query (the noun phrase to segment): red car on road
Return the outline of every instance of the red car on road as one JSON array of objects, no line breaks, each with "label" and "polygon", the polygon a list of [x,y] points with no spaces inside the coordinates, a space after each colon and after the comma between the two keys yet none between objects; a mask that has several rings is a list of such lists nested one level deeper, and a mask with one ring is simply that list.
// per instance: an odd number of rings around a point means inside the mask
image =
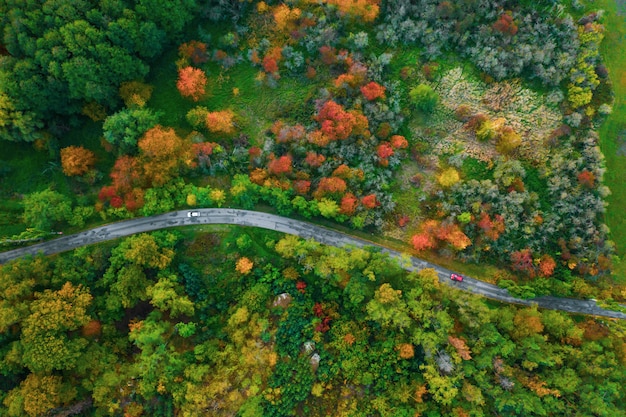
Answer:
[{"label": "red car on road", "polygon": [[456,281],[463,281],[463,276],[458,274],[452,273],[451,272],[450,278],[451,280]]}]

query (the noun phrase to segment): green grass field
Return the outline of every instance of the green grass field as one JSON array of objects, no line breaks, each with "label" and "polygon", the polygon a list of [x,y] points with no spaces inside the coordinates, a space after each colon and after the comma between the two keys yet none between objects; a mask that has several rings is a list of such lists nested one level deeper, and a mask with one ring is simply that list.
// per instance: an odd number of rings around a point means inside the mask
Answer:
[{"label": "green grass field", "polygon": [[607,31],[606,36],[601,48],[603,58],[609,70],[615,94],[615,102],[613,108],[613,112],[602,125],[600,130],[601,142],[601,148],[606,158],[607,170],[605,177],[605,183],[610,188],[612,193],[607,199],[609,204],[606,216],[606,221],[611,230],[611,237],[617,246],[617,253],[621,260],[615,264],[614,274],[616,279],[621,282],[626,280],[626,156],[618,154],[620,147],[626,143],[626,102],[624,98],[626,94],[626,55],[624,51],[626,44],[626,7],[618,8],[618,2],[610,0],[598,0],[593,7],[603,8],[606,12],[604,21]]}]

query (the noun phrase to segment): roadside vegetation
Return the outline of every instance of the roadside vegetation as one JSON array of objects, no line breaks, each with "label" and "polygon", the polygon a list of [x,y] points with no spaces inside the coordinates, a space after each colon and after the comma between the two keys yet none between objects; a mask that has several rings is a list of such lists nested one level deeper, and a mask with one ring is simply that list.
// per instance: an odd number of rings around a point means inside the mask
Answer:
[{"label": "roadside vegetation", "polygon": [[142,234],[104,245],[91,246],[58,256],[21,259],[1,268],[0,361],[0,416],[81,415],[169,416],[173,415],[308,416],[408,416],[423,415],[486,416],[495,413],[534,416],[548,415],[617,416],[623,412],[622,385],[626,360],[623,324],[555,312],[497,304],[440,284],[434,269],[408,274],[398,264],[376,251],[359,249],[343,250],[276,233],[246,228],[205,226]]}]

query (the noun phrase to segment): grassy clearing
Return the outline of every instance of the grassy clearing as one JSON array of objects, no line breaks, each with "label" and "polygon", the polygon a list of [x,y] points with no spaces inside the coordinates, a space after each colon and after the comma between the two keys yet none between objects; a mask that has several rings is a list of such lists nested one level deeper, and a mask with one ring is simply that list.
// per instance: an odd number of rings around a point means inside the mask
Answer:
[{"label": "grassy clearing", "polygon": [[626,225],[626,186],[626,156],[618,155],[618,151],[626,139],[626,100],[626,55],[623,51],[626,46],[626,14],[624,10],[618,10],[618,2],[607,0],[598,0],[594,6],[606,10],[604,23],[607,29],[606,36],[601,48],[602,56],[609,70],[615,94],[615,100],[612,113],[600,128],[601,148],[606,158],[607,170],[605,177],[605,183],[610,188],[612,193],[607,199],[609,204],[606,216],[606,221],[611,231],[611,237],[617,246],[617,254],[623,259],[615,264],[614,275],[617,280],[621,282],[626,281]]}]

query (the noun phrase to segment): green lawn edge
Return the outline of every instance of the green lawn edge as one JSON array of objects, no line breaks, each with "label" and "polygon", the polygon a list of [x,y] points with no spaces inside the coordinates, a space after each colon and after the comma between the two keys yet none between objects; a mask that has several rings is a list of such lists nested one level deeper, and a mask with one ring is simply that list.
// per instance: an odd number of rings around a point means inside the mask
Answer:
[{"label": "green lawn edge", "polygon": [[615,261],[613,273],[615,279],[621,282],[626,279],[626,218],[624,214],[626,210],[626,157],[617,154],[620,144],[618,138],[619,133],[626,131],[626,102],[624,98],[626,94],[626,55],[623,51],[626,44],[626,15],[618,9],[618,2],[610,0],[598,0],[594,5],[606,11],[604,22],[607,30],[605,38],[601,46],[601,53],[608,69],[615,93],[615,100],[612,114],[607,117],[600,129],[600,147],[606,159],[607,171],[604,178],[606,184],[611,190],[611,195],[607,198],[608,206],[606,214],[606,222],[611,231],[611,239],[616,243],[616,252],[620,259]]}]

